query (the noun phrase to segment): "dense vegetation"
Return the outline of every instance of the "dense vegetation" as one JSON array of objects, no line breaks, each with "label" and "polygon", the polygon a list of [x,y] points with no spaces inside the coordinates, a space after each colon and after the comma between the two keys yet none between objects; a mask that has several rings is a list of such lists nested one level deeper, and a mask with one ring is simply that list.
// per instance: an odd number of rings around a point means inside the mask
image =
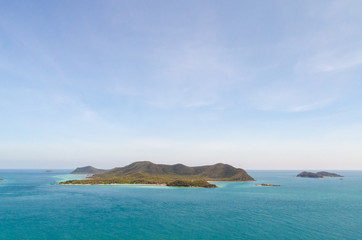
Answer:
[{"label": "dense vegetation", "polygon": [[91,177],[85,180],[72,180],[61,183],[62,184],[165,184],[169,186],[201,187],[214,187],[214,184],[210,184],[206,181],[212,180],[213,181],[254,181],[254,179],[247,174],[243,169],[233,167],[229,165],[220,163],[215,165],[195,167],[189,167],[181,164],[171,165],[156,164],[149,162],[136,162],[121,168],[115,168],[100,174],[95,174]]},{"label": "dense vegetation", "polygon": [[211,184],[208,182],[204,180],[177,180],[167,183],[167,186],[182,187],[201,187],[210,188],[214,188],[218,187],[214,184]]},{"label": "dense vegetation", "polygon": [[92,185],[103,184],[166,184],[162,181],[163,182],[151,181],[153,180],[140,179],[130,179],[117,178],[113,179],[95,179],[75,180],[69,180],[64,182],[58,183],[62,185],[73,184],[83,184],[87,185],[88,184]]},{"label": "dense vegetation", "polygon": [[164,184],[168,186],[183,187],[199,187],[212,188],[216,188],[216,184],[211,184],[204,180],[185,180],[163,181],[157,181],[142,179],[127,180],[125,179],[107,179],[109,180],[104,179],[100,180],[101,179],[87,179],[85,180],[70,180],[60,183],[62,185],[75,185],[79,184],[84,185],[95,185],[104,184],[108,185],[115,184]]},{"label": "dense vegetation", "polygon": [[136,162],[121,168],[115,168],[104,173],[94,175],[94,177],[99,178],[105,178],[126,177],[144,178],[157,177],[157,178],[161,177],[177,179],[201,179],[219,181],[254,181],[254,179],[250,176],[244,170],[239,168],[235,168],[229,165],[220,163],[214,165],[195,167],[189,167],[182,164],[170,165],[159,164],[155,164],[151,162]]}]

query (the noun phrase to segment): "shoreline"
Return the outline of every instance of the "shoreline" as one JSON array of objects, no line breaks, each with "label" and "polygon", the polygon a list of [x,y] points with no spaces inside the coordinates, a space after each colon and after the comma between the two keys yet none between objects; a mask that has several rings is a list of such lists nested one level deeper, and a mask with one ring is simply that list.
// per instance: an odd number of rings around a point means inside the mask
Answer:
[{"label": "shoreline", "polygon": [[[118,184],[120,183],[114,184],[59,184],[59,183],[55,185],[57,185],[68,186],[66,185],[81,186],[100,186],[105,186],[118,185],[135,186],[133,185],[140,186],[161,186],[168,187],[185,188],[204,188],[206,187],[190,186],[167,186],[167,184],[127,184]],[[219,187],[214,187],[217,188]]]},{"label": "shoreline", "polygon": [[257,180],[250,180],[244,181],[240,181],[226,180],[210,180],[206,181],[209,183],[214,182],[236,182],[234,183],[243,182],[241,183],[250,182],[254,182]]},{"label": "shoreline", "polygon": [[[111,185],[126,185],[133,186],[131,185],[142,186],[167,186],[167,184],[139,184],[123,183],[125,184],[119,183],[101,184],[78,184],[80,183],[74,184],[64,184],[58,183],[55,185],[71,185],[78,186],[85,185],[89,186],[96,185],[104,186]],[[224,181],[220,180],[216,181],[212,180],[213,181],[206,181],[211,184],[213,183],[211,182],[233,182],[238,183],[253,182],[256,180],[252,181]],[[168,186],[171,187],[179,187],[177,186]]]},{"label": "shoreline", "polygon": [[146,186],[168,186],[165,184],[133,184],[127,183],[123,184],[119,183],[105,184],[62,184],[58,183],[55,185],[131,185]]}]

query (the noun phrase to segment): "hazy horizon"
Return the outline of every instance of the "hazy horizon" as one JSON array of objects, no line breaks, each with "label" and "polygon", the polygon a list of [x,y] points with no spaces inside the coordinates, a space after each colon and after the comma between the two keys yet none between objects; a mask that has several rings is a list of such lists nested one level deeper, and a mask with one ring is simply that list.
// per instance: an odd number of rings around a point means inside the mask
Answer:
[{"label": "hazy horizon", "polygon": [[360,78],[362,69],[362,28],[361,1],[117,1],[0,1],[0,169],[69,169],[89,165],[101,168],[109,168],[126,165],[136,161],[170,164],[182,163],[191,166],[212,164],[220,162],[250,170],[305,170],[309,169],[332,170],[362,170],[362,82]]},{"label": "hazy horizon", "polygon": [[[0,170],[55,170],[53,171],[62,170],[74,170],[77,168],[85,167],[89,166],[94,167],[100,169],[109,170],[114,168],[123,167],[124,167],[133,163],[135,162],[128,162],[130,163],[125,162],[125,164],[120,165],[116,165],[109,167],[102,167],[102,164],[94,165],[86,165],[76,166],[65,168],[51,168],[41,167],[37,168],[31,167],[23,168],[19,167],[15,168],[0,168]],[[232,166],[237,168],[241,168],[248,171],[362,171],[362,169],[328,169],[324,168],[320,169],[305,168],[293,169],[277,169],[269,168],[271,169],[255,168],[256,169],[245,168],[241,166],[237,165],[232,165]],[[219,163],[227,164],[231,165],[229,163],[225,162],[217,162],[213,163],[200,165],[184,164],[185,165],[191,167],[203,166],[208,165],[213,165]],[[170,165],[179,164],[183,164],[182,162],[172,163],[162,162],[164,163],[158,162],[153,162],[151,163],[158,164],[163,164]]]},{"label": "hazy horizon", "polygon": [[[241,168],[247,171],[309,171],[313,172],[320,171],[343,171],[341,172],[348,171],[362,171],[362,169],[248,169],[244,168],[241,166],[232,166],[236,168]],[[64,171],[64,170],[68,171],[72,171],[76,169],[76,168],[87,167],[88,165],[77,166],[68,168],[1,168],[0,170],[10,171],[13,170],[18,171],[25,170],[23,171],[32,170],[36,171],[38,170],[43,171],[50,170],[55,171],[54,174],[57,171]],[[109,170],[110,170],[114,168],[124,167],[132,163],[127,164],[118,166],[114,166],[110,168],[105,168],[97,166],[91,166],[96,168],[98,169]],[[185,166],[192,167],[196,167],[208,165],[214,165],[212,164],[207,164],[203,165],[187,165]],[[154,162],[152,163],[159,164],[173,165],[174,164],[162,163],[158,163]]]}]

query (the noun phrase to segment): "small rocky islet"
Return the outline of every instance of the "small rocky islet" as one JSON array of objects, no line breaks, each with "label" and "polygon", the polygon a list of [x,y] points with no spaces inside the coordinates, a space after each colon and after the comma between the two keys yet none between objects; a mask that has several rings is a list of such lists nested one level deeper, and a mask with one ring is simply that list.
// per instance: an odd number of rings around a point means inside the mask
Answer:
[{"label": "small rocky islet", "polygon": [[211,165],[195,167],[191,167],[180,164],[171,165],[159,164],[155,164],[151,162],[145,161],[143,162],[136,162],[124,167],[120,167],[109,170],[98,169],[91,166],[84,167],[75,169],[71,174],[89,174],[90,176],[83,180],[70,180],[58,183],[61,185],[104,185],[127,184],[139,184],[162,185],[176,187],[191,187],[216,188],[217,186],[208,181],[238,181],[240,182],[255,181],[246,171],[240,168],[236,168],[230,165],[221,163]]},{"label": "small rocky islet", "polygon": [[344,177],[340,175],[335,173],[332,173],[324,171],[314,173],[312,172],[304,171],[300,173],[295,177],[312,178],[318,178],[335,177],[340,177],[338,178]]},{"label": "small rocky islet", "polygon": [[262,183],[264,184],[259,184],[256,186],[260,186],[273,187],[278,187],[282,185],[270,184],[266,184]]}]

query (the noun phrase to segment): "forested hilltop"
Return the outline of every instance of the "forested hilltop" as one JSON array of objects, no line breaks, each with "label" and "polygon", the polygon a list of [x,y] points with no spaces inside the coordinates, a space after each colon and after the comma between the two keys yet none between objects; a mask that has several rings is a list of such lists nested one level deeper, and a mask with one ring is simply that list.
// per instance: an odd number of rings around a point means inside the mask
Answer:
[{"label": "forested hilltop", "polygon": [[124,167],[115,168],[103,173],[96,174],[85,180],[70,180],[59,184],[165,184],[169,186],[200,187],[217,187],[213,184],[208,183],[208,181],[254,181],[254,179],[243,169],[220,163],[213,165],[193,167],[189,167],[182,164],[171,165],[157,164],[145,161],[143,162],[136,162]]}]

